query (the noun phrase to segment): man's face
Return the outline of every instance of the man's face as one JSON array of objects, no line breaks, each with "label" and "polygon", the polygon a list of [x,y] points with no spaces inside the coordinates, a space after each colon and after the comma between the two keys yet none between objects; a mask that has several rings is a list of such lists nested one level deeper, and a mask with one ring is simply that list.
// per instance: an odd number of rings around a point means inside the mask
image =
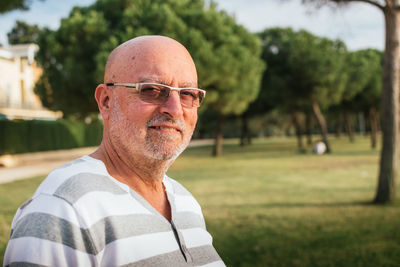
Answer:
[{"label": "man's face", "polygon": [[[197,108],[188,108],[181,105],[178,92],[172,91],[166,103],[159,105],[147,103],[139,99],[138,93],[122,86],[112,88],[114,95],[111,114],[109,122],[111,142],[129,156],[136,155],[143,155],[148,158],[163,160],[175,159],[186,147],[190,140],[197,121]],[[137,55],[137,58],[121,71],[121,73],[130,73],[113,82],[127,82],[131,83],[144,82],[151,82],[164,84],[176,87],[197,87],[197,75],[192,62],[186,55],[179,51],[165,51],[163,52],[154,52],[150,54]]]}]

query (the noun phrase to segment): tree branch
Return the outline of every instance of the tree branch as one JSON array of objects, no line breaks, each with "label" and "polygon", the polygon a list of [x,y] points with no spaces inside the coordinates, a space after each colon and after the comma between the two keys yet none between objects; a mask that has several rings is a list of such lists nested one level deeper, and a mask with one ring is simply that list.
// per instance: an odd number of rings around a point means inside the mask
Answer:
[{"label": "tree branch", "polygon": [[[324,3],[333,2],[339,4],[343,4],[351,2],[361,2],[370,4],[378,8],[383,11],[385,7],[385,6],[375,1],[371,0],[321,0],[303,0],[304,3],[311,2],[326,2]],[[396,6],[396,11],[398,7],[400,10],[400,6]]]},{"label": "tree branch", "polygon": [[376,2],[372,0],[334,0],[332,1],[339,2],[362,2],[370,4],[382,10],[383,11],[385,7],[377,2]]}]

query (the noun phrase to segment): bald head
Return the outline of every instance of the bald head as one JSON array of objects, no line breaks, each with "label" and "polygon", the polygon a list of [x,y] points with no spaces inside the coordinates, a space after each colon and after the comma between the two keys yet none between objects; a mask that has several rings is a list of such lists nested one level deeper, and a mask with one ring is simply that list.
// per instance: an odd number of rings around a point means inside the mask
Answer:
[{"label": "bald head", "polygon": [[193,61],[189,53],[183,45],[171,38],[162,36],[142,36],[130,40],[120,45],[111,52],[107,61],[104,78],[104,83],[119,82],[141,82],[145,81],[160,82],[167,84],[182,82],[187,86],[197,86],[197,72]]}]

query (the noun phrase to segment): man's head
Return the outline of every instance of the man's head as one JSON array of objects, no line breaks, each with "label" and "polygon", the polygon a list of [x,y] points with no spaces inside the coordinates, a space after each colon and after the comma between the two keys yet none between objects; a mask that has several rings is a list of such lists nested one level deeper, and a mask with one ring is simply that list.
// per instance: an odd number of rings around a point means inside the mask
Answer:
[{"label": "man's head", "polygon": [[105,142],[120,155],[121,153],[130,160],[136,159],[141,156],[146,158],[160,160],[173,160],[184,150],[189,142],[197,120],[197,107],[183,106],[180,99],[186,96],[176,90],[170,91],[169,97],[162,103],[155,103],[139,95],[138,89],[118,85],[118,83],[156,83],[178,88],[197,88],[197,75],[194,63],[189,53],[181,44],[170,38],[161,36],[143,36],[125,42],[112,51],[107,61],[104,78],[104,84],[97,86],[95,95],[99,106],[100,112],[104,120],[104,131],[103,142]]}]

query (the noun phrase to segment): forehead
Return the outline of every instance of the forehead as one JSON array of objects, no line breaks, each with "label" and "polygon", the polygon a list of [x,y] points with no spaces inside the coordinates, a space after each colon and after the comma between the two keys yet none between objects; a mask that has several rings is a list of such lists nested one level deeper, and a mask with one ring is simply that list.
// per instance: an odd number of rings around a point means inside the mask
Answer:
[{"label": "forehead", "polygon": [[192,87],[197,85],[197,72],[193,61],[190,55],[184,47],[175,41],[164,40],[157,42],[146,42],[143,44],[125,48],[119,54],[114,67],[114,75],[113,81],[117,76],[119,82],[155,82],[170,85],[188,86]]}]

